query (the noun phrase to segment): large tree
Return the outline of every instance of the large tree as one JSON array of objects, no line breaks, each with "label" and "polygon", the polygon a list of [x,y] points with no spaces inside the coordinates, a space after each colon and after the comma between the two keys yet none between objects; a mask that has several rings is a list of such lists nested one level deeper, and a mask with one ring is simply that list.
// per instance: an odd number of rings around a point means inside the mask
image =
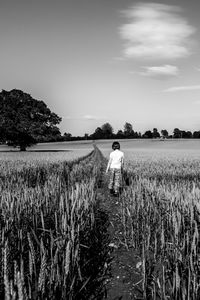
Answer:
[{"label": "large tree", "polygon": [[161,133],[164,138],[168,138],[169,135],[167,130],[166,129],[162,129],[164,130],[161,130]]},{"label": "large tree", "polygon": [[152,132],[149,130],[147,130],[143,135],[144,138],[152,138],[153,136]]},{"label": "large tree", "polygon": [[132,124],[131,124],[127,122],[126,122],[124,126],[124,133],[125,137],[129,138],[133,138],[134,137],[134,133],[133,129]]},{"label": "large tree", "polygon": [[181,130],[180,130],[177,128],[175,128],[173,132],[173,137],[176,138],[181,138],[182,137],[182,133]]},{"label": "large tree", "polygon": [[112,138],[113,136],[113,127],[108,123],[104,123],[106,124],[103,124],[101,128],[103,133],[103,138],[107,139],[108,138]]},{"label": "large tree", "polygon": [[153,128],[153,130],[152,137],[155,138],[159,138],[160,137],[160,133],[158,132],[157,128]]},{"label": "large tree", "polygon": [[117,135],[116,133],[116,138],[122,139],[123,137],[124,139],[124,132],[122,130],[118,130]]},{"label": "large tree", "polygon": [[71,133],[67,133],[65,132],[63,136],[65,141],[70,141],[72,138],[72,134]]},{"label": "large tree", "polygon": [[19,147],[21,151],[25,151],[27,147],[35,144],[40,141],[50,140],[54,140],[55,138],[60,136],[60,131],[56,125],[61,122],[61,118],[50,110],[44,102],[37,100],[33,98],[28,94],[20,90],[14,89],[10,91],[1,90],[3,91],[0,94],[0,140],[3,142],[7,142],[11,145],[15,147]]},{"label": "large tree", "polygon": [[92,139],[103,139],[103,130],[99,127],[97,127],[95,131],[91,136]]},{"label": "large tree", "polygon": [[193,134],[193,138],[200,138],[200,131],[194,131]]}]

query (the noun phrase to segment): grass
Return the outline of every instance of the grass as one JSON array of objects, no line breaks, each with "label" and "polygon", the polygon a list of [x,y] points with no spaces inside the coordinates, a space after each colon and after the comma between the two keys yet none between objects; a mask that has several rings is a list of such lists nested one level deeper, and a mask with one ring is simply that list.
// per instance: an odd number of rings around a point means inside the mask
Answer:
[{"label": "grass", "polygon": [[199,247],[200,203],[200,161],[197,159],[189,159],[186,157],[173,158],[165,157],[165,159],[142,160],[139,158],[129,163],[128,174],[131,184],[126,190],[122,196],[121,203],[121,218],[124,228],[124,240],[128,247],[133,248],[140,254],[141,263],[140,266],[140,271],[143,278],[142,285],[140,289],[143,299],[199,299],[200,295],[200,267],[198,258],[200,253]]},{"label": "grass", "polygon": [[[34,162],[6,161],[1,164],[1,196],[0,211],[1,233],[0,237],[1,249],[0,259],[2,271],[0,278],[0,295],[2,299],[71,299],[83,299],[96,299],[97,295],[104,293],[104,282],[107,270],[105,264],[108,257],[108,245],[106,234],[106,219],[102,222],[98,210],[95,191],[100,177],[101,163],[97,149],[83,158],[68,162],[48,162],[42,163]],[[105,234],[99,235],[99,232],[105,232]]]},{"label": "grass", "polygon": [[[27,152],[24,157],[19,153],[1,153],[0,170],[1,195],[0,210],[1,233],[0,238],[1,247],[0,262],[2,271],[0,275],[0,297],[7,299],[70,299],[84,299],[102,299],[105,291],[104,286],[108,271],[106,266],[109,259],[109,239],[107,235],[108,219],[105,213],[98,208],[97,189],[102,179],[102,155],[96,147],[93,152],[89,153],[88,143],[81,146],[86,156],[79,158],[69,158],[72,152],[53,152],[51,158],[44,152]],[[199,233],[200,223],[200,157],[198,146],[199,141],[184,141],[146,141],[122,141],[121,145],[126,157],[126,176],[129,180],[129,184],[124,190],[119,200],[119,220],[123,228],[123,243],[127,249],[133,249],[140,257],[137,267],[142,279],[140,285],[135,286],[136,293],[140,293],[142,299],[200,299],[200,294]],[[98,141],[97,144],[107,158],[111,147],[111,141]]]}]

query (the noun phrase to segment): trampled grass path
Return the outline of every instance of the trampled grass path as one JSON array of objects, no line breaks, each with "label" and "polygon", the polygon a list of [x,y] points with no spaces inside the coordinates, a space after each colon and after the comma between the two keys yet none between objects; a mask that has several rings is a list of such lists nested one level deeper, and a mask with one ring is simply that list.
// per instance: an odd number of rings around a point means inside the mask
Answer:
[{"label": "trampled grass path", "polygon": [[117,300],[142,299],[139,292],[137,292],[137,287],[141,288],[141,275],[136,267],[137,262],[140,260],[136,253],[135,253],[134,249],[128,249],[124,241],[123,232],[124,230],[122,220],[122,213],[123,205],[122,201],[123,193],[118,197],[110,196],[108,188],[108,176],[105,172],[107,163],[106,159],[102,155],[102,180],[100,186],[98,190],[98,197],[101,209],[107,213],[109,220],[109,226],[108,230],[110,237],[110,242],[111,256],[112,258],[110,266],[111,274],[111,278],[107,282],[106,286],[107,294],[104,299],[113,300]]}]

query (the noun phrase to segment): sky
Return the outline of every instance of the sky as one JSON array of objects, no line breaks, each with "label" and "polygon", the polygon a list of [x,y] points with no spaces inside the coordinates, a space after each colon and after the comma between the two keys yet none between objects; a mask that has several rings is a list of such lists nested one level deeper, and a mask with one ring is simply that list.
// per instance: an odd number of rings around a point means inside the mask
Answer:
[{"label": "sky", "polygon": [[171,133],[175,127],[184,130],[200,130],[200,20],[199,16],[200,6],[200,0],[175,0],[145,1],[123,0],[18,0],[8,0],[0,3],[0,89],[9,90],[16,88],[28,93],[35,99],[43,100],[52,111],[62,117],[62,121],[59,126],[62,133],[66,132],[75,135],[82,135],[93,132],[97,128],[108,122],[112,125],[115,133],[124,127],[125,122],[131,123],[134,130],[142,132],[155,127],[159,130],[166,129]]}]

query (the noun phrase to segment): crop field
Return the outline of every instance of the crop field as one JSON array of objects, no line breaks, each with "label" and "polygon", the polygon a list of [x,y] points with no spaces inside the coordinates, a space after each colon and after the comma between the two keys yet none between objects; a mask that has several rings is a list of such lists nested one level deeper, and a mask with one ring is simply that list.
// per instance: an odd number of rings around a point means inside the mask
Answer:
[{"label": "crop field", "polygon": [[[28,159],[20,159],[21,153],[0,153],[0,180],[1,184],[0,221],[1,228],[0,235],[1,250],[0,255],[1,268],[0,277],[0,299],[106,299],[105,286],[109,276],[110,248],[110,237],[108,236],[109,216],[100,209],[99,201],[110,201],[106,188],[102,188],[102,179],[106,180],[105,171],[106,160],[111,150],[112,141],[97,141],[93,151],[91,142],[63,145],[64,149],[72,152],[55,152],[54,159],[44,159],[47,152],[26,152]],[[134,251],[137,255],[138,259],[134,266],[141,279],[131,283],[135,292],[130,299],[172,299],[179,300],[200,299],[200,160],[199,141],[121,141],[121,148],[125,155],[124,188],[118,200],[119,221],[122,229],[122,241],[127,252]],[[75,152],[76,146],[79,150],[70,159],[68,154]],[[99,187],[102,194],[99,200]],[[42,153],[42,159],[37,158]],[[7,159],[1,158],[7,155]]]},{"label": "crop field", "polygon": [[19,152],[18,149],[4,145],[0,145],[0,161],[15,161],[28,163],[28,162],[32,163],[33,161],[44,162],[66,161],[73,160],[86,155],[93,150],[93,146],[91,142],[89,143],[83,143],[71,142],[67,143],[63,142],[64,143],[47,143],[39,144],[30,148],[28,148],[26,152]]},{"label": "crop field", "polygon": [[[156,149],[152,142],[151,147],[145,148],[132,148],[124,147],[124,151],[127,159],[126,164],[126,172],[130,182],[129,186],[125,189],[121,197],[121,220],[123,224],[124,232],[124,242],[128,249],[133,249],[138,252],[139,260],[137,264],[138,272],[140,272],[142,277],[140,284],[141,299],[200,299],[200,245],[199,241],[200,227],[200,155],[198,145],[198,140],[191,143],[177,142],[156,142],[162,144]],[[107,155],[107,151],[106,147],[102,145],[103,152]]]},{"label": "crop field", "polygon": [[40,163],[33,160],[32,165],[28,162],[10,161],[1,161],[0,179],[1,183],[0,222],[1,227],[0,238],[1,247],[0,258],[1,263],[0,284],[0,299],[96,299],[96,295],[102,295],[102,284],[106,270],[104,266],[107,258],[106,237],[104,242],[104,233],[99,237],[99,230],[103,231],[106,221],[102,224],[98,217],[98,212],[96,206],[96,196],[95,191],[99,180],[101,169],[101,156],[99,151],[95,150],[80,159],[71,161]]},{"label": "crop field", "polygon": [[125,190],[122,196],[121,219],[123,220],[124,232],[124,240],[128,248],[133,247],[139,254],[140,260],[137,265],[143,276],[141,293],[144,299],[199,299],[200,295],[200,264],[199,257],[200,253],[199,242],[200,208],[200,160],[179,159],[179,160],[165,158],[167,160],[151,161],[143,161],[137,160],[129,164],[128,172],[131,183],[129,187]]}]

